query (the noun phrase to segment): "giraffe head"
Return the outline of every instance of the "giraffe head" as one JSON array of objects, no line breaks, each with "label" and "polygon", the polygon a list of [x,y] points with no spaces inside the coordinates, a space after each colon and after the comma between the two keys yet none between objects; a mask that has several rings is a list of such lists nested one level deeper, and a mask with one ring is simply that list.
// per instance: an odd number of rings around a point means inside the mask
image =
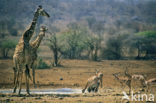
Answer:
[{"label": "giraffe head", "polygon": [[46,28],[46,26],[41,26],[40,31],[45,32],[49,29]]},{"label": "giraffe head", "polygon": [[41,5],[39,5],[37,11],[40,16],[44,16],[49,17],[51,16],[43,9]]},{"label": "giraffe head", "polygon": [[48,29],[47,30],[46,26],[41,26],[40,31],[40,35],[45,36],[45,33]]}]

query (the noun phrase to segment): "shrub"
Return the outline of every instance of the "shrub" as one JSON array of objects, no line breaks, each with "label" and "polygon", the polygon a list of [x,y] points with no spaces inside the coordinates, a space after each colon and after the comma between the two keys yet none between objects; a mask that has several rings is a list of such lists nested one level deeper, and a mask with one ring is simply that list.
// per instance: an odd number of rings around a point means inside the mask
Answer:
[{"label": "shrub", "polygon": [[46,61],[45,63],[40,57],[38,60],[37,70],[38,69],[46,69],[51,67],[47,64],[46,65]]},{"label": "shrub", "polygon": [[4,58],[8,58],[8,54],[10,50],[15,48],[17,43],[16,41],[10,40],[4,40],[6,41],[2,41],[2,43],[0,45],[1,50],[3,57]]}]

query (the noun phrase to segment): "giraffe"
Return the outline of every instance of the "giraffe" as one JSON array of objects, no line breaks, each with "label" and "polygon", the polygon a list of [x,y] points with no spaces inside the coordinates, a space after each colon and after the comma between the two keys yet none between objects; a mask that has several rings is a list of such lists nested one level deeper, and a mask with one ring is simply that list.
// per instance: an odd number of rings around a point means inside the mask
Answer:
[{"label": "giraffe", "polygon": [[[14,88],[13,93],[17,92],[16,91],[17,85],[19,85],[19,90],[18,94],[20,95],[21,90],[22,82],[23,71],[25,70],[26,81],[26,85],[27,89],[26,87],[27,94],[31,94],[29,92],[29,78],[28,80],[29,74],[28,76],[29,72],[28,64],[27,61],[28,63],[29,53],[29,48],[30,50],[29,46],[30,46],[29,42],[31,38],[34,33],[34,32],[38,18],[39,16],[43,16],[50,17],[48,13],[42,9],[42,6],[39,6],[36,12],[35,12],[33,20],[30,26],[23,34],[19,41],[19,42],[16,47],[14,53],[13,57],[13,61],[14,67],[13,65],[14,75]],[[18,80],[19,79],[21,80]]]},{"label": "giraffe", "polygon": [[28,67],[32,69],[33,81],[34,86],[36,87],[35,80],[35,70],[36,66],[37,62],[36,64],[37,60],[37,50],[40,45],[40,44],[42,40],[45,35],[45,31],[49,30],[44,26],[43,25],[40,29],[40,32],[36,39],[32,42],[30,43],[29,50],[28,62],[27,63]]},{"label": "giraffe", "polygon": [[30,68],[32,68],[33,82],[34,86],[35,84],[35,71],[37,59],[38,55],[37,57],[37,50],[39,47],[42,40],[45,35],[45,33],[48,29],[44,26],[43,25],[40,29],[40,32],[36,39],[32,42],[30,44],[30,56],[28,57],[31,57],[29,62]]}]

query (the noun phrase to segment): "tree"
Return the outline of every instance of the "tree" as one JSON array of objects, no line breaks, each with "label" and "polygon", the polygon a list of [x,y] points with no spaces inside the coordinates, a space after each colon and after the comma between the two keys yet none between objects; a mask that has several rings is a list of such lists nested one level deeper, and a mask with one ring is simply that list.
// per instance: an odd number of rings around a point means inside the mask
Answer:
[{"label": "tree", "polygon": [[17,43],[16,42],[11,40],[6,40],[8,41],[2,41],[2,44],[1,42],[0,47],[2,52],[3,58],[8,58],[8,54],[11,49],[14,49]]},{"label": "tree", "polygon": [[85,47],[86,49],[86,46],[84,42],[86,38],[88,32],[87,31],[85,28],[81,28],[77,23],[70,23],[72,24],[68,25],[68,30],[64,32],[62,36],[64,41],[65,41],[64,44],[63,48],[60,48],[63,50],[61,50],[63,55],[68,58],[72,59],[76,59],[81,58],[81,54],[84,49]]},{"label": "tree", "polygon": [[70,59],[76,59],[80,53],[79,50],[80,52],[81,46],[81,38],[80,40],[81,36],[80,38],[80,32],[76,30],[70,30],[67,35],[66,41],[67,39],[67,45],[69,46],[68,51],[69,52],[68,55]]},{"label": "tree", "polygon": [[94,34],[90,39],[87,44],[88,44],[89,50],[92,52],[90,52],[92,56],[91,55],[92,60],[97,61],[98,59],[98,51],[99,51],[101,47],[101,43],[103,38],[104,30],[105,29],[104,26],[104,22],[102,21],[99,22],[98,20],[97,22],[95,18],[89,18],[88,20],[87,18],[88,24],[88,25],[91,30]]},{"label": "tree", "polygon": [[122,55],[123,43],[124,38],[125,40],[126,35],[116,35],[118,36],[114,35],[116,36],[112,36],[107,40],[106,45],[105,49],[104,47],[102,54],[103,53],[102,55],[104,59],[115,60],[117,60],[122,59]]},{"label": "tree", "polygon": [[152,56],[156,56],[156,31],[143,31],[145,32],[140,32],[135,35],[137,35],[141,37],[140,42],[142,43],[141,47],[144,52],[145,50],[145,59],[149,59],[154,57]]},{"label": "tree", "polygon": [[48,38],[49,44],[49,48],[52,50],[53,54],[54,61],[53,66],[57,66],[60,64],[58,62],[60,58],[59,59],[60,46],[58,44],[58,39],[56,35],[56,32],[59,32],[59,29],[54,26],[53,25],[52,30],[53,34],[52,32],[51,35],[49,39]]},{"label": "tree", "polygon": [[50,49],[52,50],[53,54],[54,61],[53,66],[58,66],[59,56],[58,55],[59,53],[58,52],[60,51],[60,47],[58,45],[57,38],[55,33],[54,32],[49,40],[50,43],[49,44]]},{"label": "tree", "polygon": [[156,32],[154,31],[142,31],[144,32],[139,32],[133,35],[132,35],[128,38],[127,39],[126,43],[129,48],[130,48],[131,52],[134,51],[138,50],[137,51],[137,54],[136,59],[151,59],[155,58],[156,54]]},{"label": "tree", "polygon": [[89,36],[85,42],[86,46],[87,44],[88,53],[88,57],[92,60],[97,61],[98,59],[98,51],[101,47],[100,46],[101,41],[100,43],[100,38],[98,36],[94,35],[90,36]]}]

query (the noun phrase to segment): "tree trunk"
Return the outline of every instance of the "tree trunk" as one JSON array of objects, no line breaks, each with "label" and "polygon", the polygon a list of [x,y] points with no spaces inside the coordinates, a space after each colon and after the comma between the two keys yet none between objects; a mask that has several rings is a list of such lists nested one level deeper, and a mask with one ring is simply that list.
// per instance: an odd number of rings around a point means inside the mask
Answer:
[{"label": "tree trunk", "polygon": [[54,66],[58,66],[58,53],[57,48],[55,48],[54,53]]},{"label": "tree trunk", "polygon": [[2,52],[3,58],[8,58],[8,55],[9,49],[2,49]]},{"label": "tree trunk", "polygon": [[97,61],[97,53],[98,49],[96,47],[93,60],[96,61]]},{"label": "tree trunk", "polygon": [[141,57],[141,52],[139,44],[137,48],[138,50],[138,54],[136,58],[136,59],[140,59]]}]

